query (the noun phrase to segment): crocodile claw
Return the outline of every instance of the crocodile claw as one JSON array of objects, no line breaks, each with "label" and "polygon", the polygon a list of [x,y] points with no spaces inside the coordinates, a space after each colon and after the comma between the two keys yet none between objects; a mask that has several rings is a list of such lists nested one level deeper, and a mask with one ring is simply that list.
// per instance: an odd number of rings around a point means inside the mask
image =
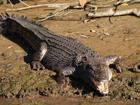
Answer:
[{"label": "crocodile claw", "polygon": [[31,64],[31,68],[34,70],[38,70],[36,71],[40,70],[44,70],[46,68],[38,61],[32,61]]},{"label": "crocodile claw", "polygon": [[65,79],[63,78],[65,77],[59,77],[58,75],[57,79],[58,87],[59,89],[64,90],[68,88],[69,86],[70,81]]}]

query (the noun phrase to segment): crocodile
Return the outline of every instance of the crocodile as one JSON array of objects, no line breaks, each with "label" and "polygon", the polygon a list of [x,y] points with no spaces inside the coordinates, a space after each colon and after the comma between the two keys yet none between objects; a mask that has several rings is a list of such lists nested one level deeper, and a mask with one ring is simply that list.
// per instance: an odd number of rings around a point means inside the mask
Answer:
[{"label": "crocodile", "polygon": [[[0,18],[0,32],[3,36],[3,34],[18,35],[25,39],[26,41],[31,47],[34,51],[31,57],[31,63],[30,61],[31,69],[37,70],[48,69],[49,69],[55,72],[57,77],[57,82],[60,84],[64,84],[65,82],[64,80],[65,76],[69,76],[71,75],[79,78],[83,80],[88,83],[91,87],[98,91],[100,94],[104,95],[108,94],[109,90],[109,88],[108,84],[112,77],[112,73],[110,67],[111,64],[117,65],[118,59],[120,59],[120,56],[112,55],[105,57],[103,57],[95,51],[83,44],[79,41],[70,37],[66,37],[61,35],[58,35],[34,21],[32,21],[28,20],[25,16],[18,16],[12,15],[5,13],[1,13]],[[122,71],[119,68],[118,71]]]}]

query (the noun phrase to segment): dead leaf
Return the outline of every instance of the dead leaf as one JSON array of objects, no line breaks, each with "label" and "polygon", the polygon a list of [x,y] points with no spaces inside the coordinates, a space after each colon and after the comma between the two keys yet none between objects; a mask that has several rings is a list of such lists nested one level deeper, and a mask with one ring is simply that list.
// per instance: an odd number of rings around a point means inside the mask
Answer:
[{"label": "dead leaf", "polygon": [[86,35],[79,35],[84,38],[88,38],[88,36]]},{"label": "dead leaf", "polygon": [[124,4],[120,4],[123,6],[128,6],[128,3],[122,3]]},{"label": "dead leaf", "polygon": [[85,6],[86,2],[86,0],[79,0],[79,2],[82,8]]},{"label": "dead leaf", "polygon": [[82,22],[87,23],[91,20],[90,19],[86,19]]},{"label": "dead leaf", "polygon": [[14,46],[8,46],[8,49],[12,48]]},{"label": "dead leaf", "polygon": [[111,35],[107,32],[103,33],[103,34],[107,36]]}]

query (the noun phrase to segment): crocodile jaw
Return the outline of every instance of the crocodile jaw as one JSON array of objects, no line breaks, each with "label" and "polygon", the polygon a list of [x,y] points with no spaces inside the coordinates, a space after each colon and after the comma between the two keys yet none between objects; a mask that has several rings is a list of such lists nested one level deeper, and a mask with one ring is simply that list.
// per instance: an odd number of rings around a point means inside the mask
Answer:
[{"label": "crocodile jaw", "polygon": [[99,90],[99,93],[103,95],[107,95],[109,92],[109,81],[110,81],[112,77],[112,73],[110,69],[108,69],[107,75],[109,76],[105,79],[99,81],[95,81],[92,77],[92,86],[94,84],[95,87],[98,92]]},{"label": "crocodile jaw", "polygon": [[110,69],[108,69],[108,80],[103,80],[99,82],[97,86],[96,86],[98,91],[103,95],[107,95],[109,92],[109,81],[110,81],[112,77],[112,73]]},{"label": "crocodile jaw", "polygon": [[109,93],[109,88],[108,81],[106,80],[101,81],[97,86],[97,90],[101,93],[99,94],[106,95]]}]

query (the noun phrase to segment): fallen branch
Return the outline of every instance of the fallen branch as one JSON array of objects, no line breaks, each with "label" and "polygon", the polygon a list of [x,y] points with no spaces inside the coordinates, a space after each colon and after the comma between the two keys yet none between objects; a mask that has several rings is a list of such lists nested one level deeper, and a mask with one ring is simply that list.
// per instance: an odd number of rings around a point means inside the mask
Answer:
[{"label": "fallen branch", "polygon": [[[140,3],[140,0],[117,0],[119,1],[109,4],[99,4],[101,5],[95,4],[97,5],[93,4],[89,4],[85,7],[88,8],[86,10],[91,11],[89,12],[95,11],[99,9],[108,8],[113,8],[113,7],[117,9],[117,7],[123,4],[128,4],[132,5],[130,4]],[[89,7],[89,10],[88,9]]]},{"label": "fallen branch", "polygon": [[[77,8],[77,7],[79,4],[79,2],[71,2],[73,3],[68,3],[65,5],[57,9],[53,12],[49,13],[49,14],[38,17],[39,19],[40,20],[37,20],[41,22],[47,20],[53,17],[58,16],[63,16],[72,12],[65,13],[63,14],[58,12],[61,12],[67,9],[72,8]],[[92,0],[87,0],[87,3],[91,1]],[[78,6],[78,8],[79,8],[79,7]],[[81,7],[80,6],[80,8],[81,8]],[[60,15],[60,14],[61,14],[62,15]]]},{"label": "fallen branch", "polygon": [[103,12],[97,12],[97,11],[92,13],[88,13],[87,16],[89,18],[94,18],[105,17],[118,16],[129,15],[133,15],[139,17],[140,17],[140,11],[139,11],[136,9],[131,9],[119,11],[114,11],[112,7],[111,9],[108,10]]},{"label": "fallen branch", "polygon": [[34,18],[38,20],[35,21],[42,22],[46,20],[51,20],[64,21],[81,21],[85,19],[83,18],[79,18],[81,17],[76,18],[70,17],[72,18],[62,18],[69,14],[74,13],[81,11],[83,10],[75,11],[70,10],[66,12],[65,11],[59,12],[57,12],[57,13],[53,15],[47,15],[49,16],[44,15],[46,16],[45,19],[43,15],[42,14],[43,17],[41,17],[41,16]]},{"label": "fallen branch", "polygon": [[119,5],[125,3],[132,4],[136,3],[140,3],[140,0],[120,0],[117,2],[113,4],[115,5]]},{"label": "fallen branch", "polygon": [[65,10],[68,6],[64,6],[64,7],[57,9],[53,12],[49,13],[49,14],[38,17],[39,20],[37,21],[41,22],[47,20],[56,16],[63,16],[70,13],[70,12],[65,13],[61,13],[61,11]]},{"label": "fallen branch", "polygon": [[55,8],[59,8],[65,5],[67,5],[67,3],[62,3],[64,4],[42,4],[30,6],[18,8],[16,9],[8,9],[5,11],[21,11],[31,9],[43,7]]},{"label": "fallen branch", "polygon": [[[27,4],[25,4],[22,0],[22,4],[23,2],[25,6],[26,5],[28,7],[23,7],[15,9],[8,9],[5,11],[21,11],[31,9],[43,7],[57,8],[62,8],[67,6],[66,10],[68,8],[77,8],[77,7],[79,4],[79,2],[66,3],[56,4],[42,4],[30,6]],[[87,0],[87,3],[91,1],[92,0]],[[21,1],[20,0],[20,2],[21,2]],[[78,6],[78,8],[79,8],[79,7]]]},{"label": "fallen branch", "polygon": [[[70,9],[75,8],[77,9],[78,8],[82,8],[79,4],[78,0],[77,2],[68,3],[64,3],[60,4],[61,3],[55,4],[45,4],[33,5],[31,6],[27,4],[21,0],[18,1],[26,6],[27,7],[23,7],[14,9],[8,9],[5,11],[21,11],[31,9],[44,7],[53,8],[59,8],[66,7],[67,6],[66,10],[68,8],[72,8]],[[121,4],[126,3],[132,4],[135,3],[140,3],[140,0],[120,0],[110,5],[96,5],[88,4],[87,7],[93,7],[96,11],[97,9],[98,8],[108,8],[121,5]],[[86,0],[86,3],[88,3],[92,1],[93,0]],[[12,5],[11,2],[10,4]],[[9,1],[11,0],[7,0]]]},{"label": "fallen branch", "polygon": [[19,0],[20,3],[28,7],[31,6],[21,0]]}]

